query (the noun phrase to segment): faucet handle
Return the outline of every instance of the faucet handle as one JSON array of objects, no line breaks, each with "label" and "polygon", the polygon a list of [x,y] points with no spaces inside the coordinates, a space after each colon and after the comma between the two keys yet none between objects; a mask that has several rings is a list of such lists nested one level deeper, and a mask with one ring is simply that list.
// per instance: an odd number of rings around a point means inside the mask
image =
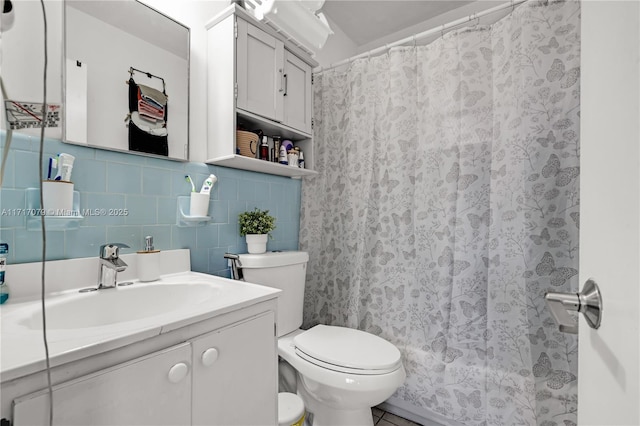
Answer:
[{"label": "faucet handle", "polygon": [[108,243],[100,246],[100,253],[99,257],[105,259],[117,259],[119,256],[119,248],[130,248],[129,246],[123,243]]}]

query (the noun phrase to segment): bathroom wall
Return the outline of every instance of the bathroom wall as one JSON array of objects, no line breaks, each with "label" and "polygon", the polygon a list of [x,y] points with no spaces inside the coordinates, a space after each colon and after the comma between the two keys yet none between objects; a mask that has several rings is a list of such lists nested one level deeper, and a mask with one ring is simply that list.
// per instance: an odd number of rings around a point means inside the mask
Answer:
[{"label": "bathroom wall", "polygon": [[[140,249],[145,235],[153,235],[157,249],[190,248],[192,270],[225,276],[229,273],[222,255],[226,252],[246,252],[245,240],[238,235],[237,216],[239,212],[256,207],[269,210],[276,218],[277,228],[268,244],[268,250],[289,250],[298,248],[298,240],[301,181],[287,178],[206,165],[206,86],[207,68],[205,23],[230,3],[226,0],[213,1],[191,0],[180,2],[164,0],[146,0],[147,4],[183,23],[191,28],[190,103],[190,162],[184,163],[96,149],[61,143],[59,129],[46,129],[45,158],[64,151],[77,157],[72,177],[80,196],[80,208],[128,208],[128,216],[103,216],[85,217],[77,230],[47,231],[47,260],[97,256],[99,246],[107,242],[124,242],[132,247],[128,252]],[[10,244],[9,263],[37,262],[41,255],[40,231],[27,230],[27,217],[18,210],[26,208],[26,188],[38,186],[38,131],[33,130],[14,134],[0,195],[0,239]],[[189,173],[199,185],[211,172],[219,178],[211,196],[210,213],[213,217],[210,223],[194,227],[177,227],[177,197],[189,195],[190,187],[183,177]],[[9,95],[17,96],[18,92],[31,99],[41,99],[40,71],[41,67],[41,23],[26,16],[16,16],[16,25],[33,25],[33,39],[19,41],[33,64],[33,78],[14,76],[15,85],[8,87]],[[49,100],[59,101],[61,73],[59,53],[61,40],[61,2],[46,2],[49,21]],[[3,45],[8,46],[12,32],[3,36]],[[4,79],[11,70],[9,63],[2,68]],[[2,132],[2,147],[6,138]]]},{"label": "bathroom wall", "polygon": [[[98,256],[99,245],[109,242],[122,242],[131,246],[125,253],[141,249],[144,236],[153,235],[156,248],[161,250],[183,248],[191,249],[192,270],[228,277],[226,262],[223,257],[224,252],[246,252],[245,238],[238,236],[237,213],[256,207],[269,210],[276,218],[277,228],[268,244],[268,250],[290,250],[298,248],[298,239],[301,181],[293,179],[208,165],[195,162],[184,163],[64,144],[58,140],[46,139],[45,144],[45,158],[60,152],[66,152],[76,156],[73,174],[75,189],[79,192],[81,209],[129,209],[126,216],[86,216],[77,230],[47,231],[47,260]],[[41,231],[27,229],[27,217],[22,209],[27,207],[26,188],[38,187],[38,137],[15,133],[0,194],[0,239],[10,245],[9,263],[20,263],[38,261],[41,255]],[[199,186],[211,172],[219,178],[211,194],[210,208],[211,222],[195,227],[182,227],[177,225],[177,196],[189,196],[190,186],[183,177],[189,173]],[[2,147],[6,137],[2,131]]]}]

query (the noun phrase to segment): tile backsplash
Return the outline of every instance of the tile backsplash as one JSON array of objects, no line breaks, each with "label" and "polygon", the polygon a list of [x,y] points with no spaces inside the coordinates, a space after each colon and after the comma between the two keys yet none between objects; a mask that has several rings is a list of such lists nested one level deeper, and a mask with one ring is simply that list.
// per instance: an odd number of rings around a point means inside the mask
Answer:
[{"label": "tile backsplash", "polygon": [[[244,238],[239,236],[237,217],[240,212],[254,208],[267,209],[276,217],[277,228],[268,243],[267,250],[294,250],[298,248],[301,180],[190,162],[179,162],[67,144],[55,139],[45,139],[45,160],[61,151],[76,156],[72,178],[79,195],[81,212],[90,209],[126,209],[127,215],[108,215],[85,216],[76,230],[47,231],[46,259],[51,260],[98,256],[99,245],[109,242],[121,242],[131,246],[122,253],[128,253],[143,249],[144,236],[153,235],[155,247],[160,250],[190,248],[192,270],[228,277],[228,269],[223,254],[227,252],[245,253],[247,248]],[[0,239],[10,245],[8,263],[21,263],[39,261],[42,254],[41,231],[27,229],[27,216],[19,210],[27,208],[27,188],[37,188],[39,183],[38,162],[39,137],[14,133],[0,194]],[[177,208],[178,196],[188,196],[192,187],[183,179],[187,173],[195,180],[198,191],[203,181],[211,172],[219,178],[211,193],[209,215],[213,217],[209,223],[186,227],[177,225]],[[5,136],[3,131],[2,140],[4,146]]]}]

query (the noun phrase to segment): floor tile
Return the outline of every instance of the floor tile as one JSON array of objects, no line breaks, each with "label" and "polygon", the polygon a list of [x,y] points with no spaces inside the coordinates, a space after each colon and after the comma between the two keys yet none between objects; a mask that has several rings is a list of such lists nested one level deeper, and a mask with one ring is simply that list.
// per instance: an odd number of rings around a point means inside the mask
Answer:
[{"label": "floor tile", "polygon": [[373,407],[372,410],[373,417],[374,416],[381,417],[383,416],[385,412],[381,409],[377,407]]},{"label": "floor tile", "polygon": [[398,426],[417,426],[417,424],[413,422],[393,414],[388,412],[385,412],[382,418],[382,421],[384,421],[388,422],[393,425]]}]

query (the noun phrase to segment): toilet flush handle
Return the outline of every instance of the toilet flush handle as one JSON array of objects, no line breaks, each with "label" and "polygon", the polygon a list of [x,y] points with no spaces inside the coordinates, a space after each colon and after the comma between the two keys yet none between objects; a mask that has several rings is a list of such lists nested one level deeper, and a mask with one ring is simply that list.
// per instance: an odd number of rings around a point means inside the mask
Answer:
[{"label": "toilet flush handle", "polygon": [[209,348],[202,353],[201,359],[202,363],[205,367],[209,367],[210,366],[218,359],[219,353],[217,349],[215,348]]},{"label": "toilet flush handle", "polygon": [[231,267],[231,271],[232,279],[237,280],[244,280],[242,271],[241,266],[239,255],[230,253],[225,253],[224,256],[225,259],[228,259],[229,266]]}]

